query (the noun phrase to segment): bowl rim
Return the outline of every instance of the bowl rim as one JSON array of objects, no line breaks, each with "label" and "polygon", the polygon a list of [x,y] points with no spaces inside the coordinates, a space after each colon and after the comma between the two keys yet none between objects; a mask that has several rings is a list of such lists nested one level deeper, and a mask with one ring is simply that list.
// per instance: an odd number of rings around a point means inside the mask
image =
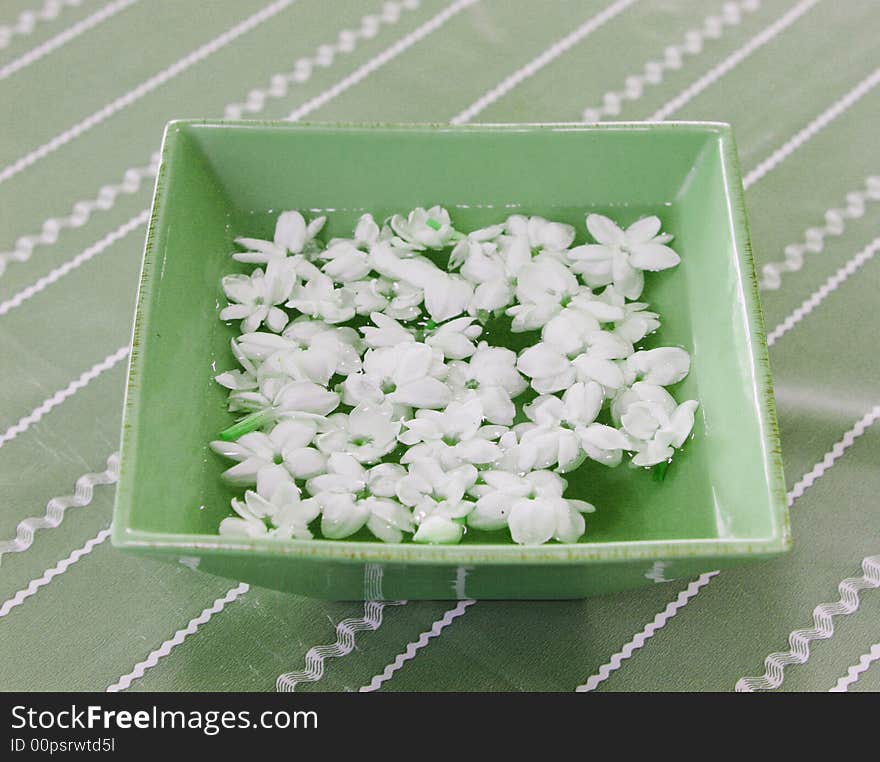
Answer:
[{"label": "bowl rim", "polygon": [[[360,563],[369,562],[446,565],[479,564],[483,565],[558,564],[570,562],[611,562],[773,556],[790,550],[791,536],[768,351],[747,219],[741,173],[731,124],[719,121],[687,120],[663,121],[472,123],[458,126],[447,123],[347,122],[290,122],[283,120],[234,120],[189,118],[169,120],[164,129],[139,280],[123,407],[119,475],[114,504],[110,543],[123,550],[178,552],[184,555],[201,552],[207,555],[245,555],[257,558],[283,557]],[[146,275],[154,256],[162,209],[166,201],[164,180],[173,132],[188,128],[313,130],[332,132],[358,131],[471,132],[491,134],[501,132],[567,131],[590,132],[635,131],[648,132],[689,130],[717,136],[720,143],[724,190],[743,287],[750,353],[754,362],[754,381],[758,391],[755,408],[765,446],[765,467],[770,488],[769,501],[774,530],[765,536],[744,538],[700,538],[564,543],[524,546],[513,544],[428,545],[341,540],[283,540],[145,531],[130,526],[134,476],[126,466],[127,443],[134,434],[133,421],[138,404],[143,370],[138,349],[143,328],[145,299],[153,287]]]}]

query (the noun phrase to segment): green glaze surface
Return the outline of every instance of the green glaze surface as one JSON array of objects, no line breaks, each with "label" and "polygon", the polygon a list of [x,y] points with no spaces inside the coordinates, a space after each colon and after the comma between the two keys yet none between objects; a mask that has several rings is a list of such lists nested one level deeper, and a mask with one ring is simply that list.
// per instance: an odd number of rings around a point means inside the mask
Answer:
[{"label": "green glaze surface", "polygon": [[[728,126],[708,123],[448,127],[444,126],[326,125],[181,121],[168,124],[141,277],[123,432],[122,461],[112,540],[117,547],[177,561],[181,555],[198,558],[201,570],[269,587],[334,599],[363,597],[365,565],[380,565],[386,598],[571,598],[654,583],[647,575],[658,561],[678,576],[707,571],[743,560],[777,555],[788,547],[787,513],[768,366],[734,143]],[[217,320],[220,276],[233,269],[234,236],[270,237],[273,214],[291,208],[329,214],[328,236],[342,233],[366,210],[380,216],[395,210],[436,203],[446,206],[462,226],[485,226],[511,213],[539,214],[576,225],[582,242],[584,212],[601,211],[627,225],[645,214],[658,214],[675,237],[682,266],[649,278],[646,296],[663,317],[663,328],[649,341],[684,346],[693,353],[692,369],[676,395],[701,401],[694,436],[658,484],[648,470],[609,469],[589,461],[568,476],[571,496],[592,501],[599,507],[580,543],[522,548],[494,534],[470,532],[459,547],[388,544],[373,540],[247,540],[215,534],[233,493],[219,479],[225,463],[208,449],[208,442],[233,421],[213,375],[234,365],[229,343],[237,328]],[[492,341],[513,346],[535,340],[502,332]]]}]

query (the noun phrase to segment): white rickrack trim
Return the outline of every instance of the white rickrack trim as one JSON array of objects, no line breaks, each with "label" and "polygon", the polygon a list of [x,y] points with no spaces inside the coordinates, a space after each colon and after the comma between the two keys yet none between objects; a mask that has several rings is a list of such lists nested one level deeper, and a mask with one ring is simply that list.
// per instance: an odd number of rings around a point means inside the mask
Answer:
[{"label": "white rickrack trim", "polygon": [[42,291],[50,285],[110,247],[110,246],[146,224],[150,218],[150,209],[146,208],[84,250],[9,298],[0,303],[0,317],[5,315]]},{"label": "white rickrack trim", "polygon": [[847,692],[850,686],[856,682],[870,667],[872,663],[880,660],[880,642],[873,645],[868,653],[861,656],[857,664],[850,667],[847,674],[839,679],[834,687],[833,686],[828,692]]},{"label": "white rickrack trim", "polygon": [[365,599],[363,616],[359,618],[350,618],[340,621],[336,627],[336,641],[330,645],[313,646],[305,655],[305,667],[303,671],[280,674],[276,681],[276,690],[280,692],[294,692],[298,684],[306,682],[312,683],[320,681],[323,677],[325,668],[324,662],[328,659],[344,657],[354,650],[356,633],[363,631],[374,631],[381,627],[385,605],[405,605],[407,601],[381,601],[383,569],[378,565],[370,564],[365,568],[364,589]]},{"label": "white rickrack trim", "polygon": [[848,92],[825,110],[806,126],[788,140],[746,175],[743,181],[743,186],[747,189],[760,180],[777,167],[787,158],[870,92],[880,83],[880,68],[877,68]]},{"label": "white rickrack trim", "polygon": [[331,65],[338,54],[347,54],[353,52],[361,41],[366,41],[375,37],[383,25],[393,25],[397,23],[404,12],[418,9],[421,0],[402,0],[398,2],[389,0],[383,3],[381,12],[363,16],[357,29],[340,29],[336,42],[319,45],[313,55],[298,59],[291,71],[272,75],[269,87],[252,89],[247,95],[245,101],[228,104],[225,108],[224,119],[240,119],[247,114],[257,113],[263,110],[269,98],[280,98],[287,95],[290,85],[304,83],[310,79],[317,68],[324,68]]},{"label": "white rickrack trim", "polygon": [[699,27],[687,31],[681,44],[666,46],[663,59],[646,61],[642,74],[627,76],[622,90],[606,92],[602,97],[601,105],[584,109],[581,119],[586,122],[596,122],[606,117],[614,117],[619,115],[624,101],[633,102],[641,98],[648,87],[659,85],[667,72],[681,69],[686,57],[697,55],[702,52],[706,41],[718,39],[728,30],[736,27],[741,24],[745,14],[753,12],[761,7],[761,0],[740,0],[736,2],[728,2],[723,5],[720,13],[707,16]]},{"label": "white rickrack trim", "polygon": [[374,676],[369,684],[360,688],[359,692],[375,692],[396,673],[406,662],[415,658],[417,652],[427,646],[430,640],[439,636],[445,628],[449,626],[455,619],[463,615],[470,606],[478,602],[470,598],[459,602],[454,608],[447,610],[441,618],[434,622],[430,629],[422,633],[417,640],[408,644],[403,652],[399,654],[391,663],[386,666],[382,672]]},{"label": "white rickrack trim", "polygon": [[803,242],[791,243],[784,248],[785,260],[764,264],[761,268],[760,288],[764,290],[776,290],[780,288],[783,274],[800,271],[803,266],[806,254],[820,254],[824,249],[826,238],[830,236],[839,237],[845,230],[848,221],[862,218],[866,214],[867,203],[880,201],[880,176],[870,175],[864,181],[864,188],[846,194],[846,207],[830,208],[824,213],[824,224],[805,229]]},{"label": "white rickrack trim", "polygon": [[76,23],[67,29],[0,68],[0,80],[6,79],[21,70],[60,48],[77,37],[92,29],[111,17],[133,5],[140,0],[113,0],[88,17]]},{"label": "white rickrack trim", "polygon": [[56,577],[66,572],[69,567],[94,550],[94,548],[106,541],[110,537],[111,531],[108,527],[98,532],[96,536],[90,539],[81,547],[49,569],[44,572],[41,576],[34,579],[24,588],[20,590],[12,597],[0,605],[0,618],[7,616],[11,610],[19,606],[26,600],[38,592],[38,590],[47,585]]},{"label": "white rickrack trim", "polygon": [[0,437],[0,449],[40,420],[49,412],[79,391],[104,372],[115,366],[129,354],[129,346],[125,345],[94,365],[66,386],[49,397],[33,410],[7,429]]},{"label": "white rickrack trim", "polygon": [[117,681],[106,688],[106,692],[118,692],[129,688],[132,682],[143,677],[146,671],[156,666],[161,659],[169,655],[172,650],[184,642],[187,637],[194,634],[216,614],[220,613],[228,604],[233,602],[248,592],[250,588],[247,583],[240,583],[215,600],[212,605],[204,609],[198,616],[193,618],[185,627],[179,630],[169,639],[165,641],[148,655],[146,659],[135,665],[131,672],[121,677]]},{"label": "white rickrack trim", "polygon": [[880,247],[880,235],[849,260],[831,276],[798,307],[767,335],[767,345],[771,346],[807,316],[844,282],[865,264],[872,259]]},{"label": "white rickrack trim", "polygon": [[817,4],[821,0],[800,0],[785,14],[755,36],[716,66],[659,109],[650,119],[658,121],[666,119],[735,68],[756,51],[777,37]]},{"label": "white rickrack trim", "polygon": [[831,638],[834,633],[833,618],[837,616],[847,616],[857,611],[860,605],[860,591],[880,587],[880,555],[865,557],[862,562],[862,576],[844,579],[838,586],[839,600],[833,603],[822,603],[813,610],[813,628],[793,631],[789,637],[790,651],[770,654],[765,660],[765,674],[759,677],[744,677],[737,681],[735,688],[737,692],[747,692],[776,689],[783,684],[785,666],[807,663],[810,656],[810,643],[815,640],[825,640]]},{"label": "white rickrack trim", "polygon": [[317,96],[304,103],[285,118],[289,121],[297,121],[321,107],[331,100],[359,83],[376,71],[431,34],[439,29],[460,12],[475,4],[478,0],[456,0],[425,23],[400,39],[366,63],[359,67],[351,74]]},{"label": "white rickrack trim", "polygon": [[6,182],[24,170],[147,95],[164,84],[289,7],[296,0],[275,0],[275,1],[159,72],[74,125],[0,170],[0,184]]},{"label": "white rickrack trim", "polygon": [[112,208],[120,195],[131,195],[139,190],[143,181],[156,178],[160,157],[160,153],[156,152],[151,155],[148,165],[138,167],[133,167],[126,170],[120,183],[102,186],[94,199],[82,200],[75,202],[70,213],[66,216],[49,218],[42,223],[41,233],[19,237],[12,250],[0,252],[0,276],[4,272],[7,262],[26,262],[37,245],[50,246],[58,241],[60,231],[65,228],[75,229],[83,226],[88,222],[93,212],[99,210],[106,211]]},{"label": "white rickrack trim", "polygon": [[613,18],[623,12],[639,0],[617,0],[602,11],[589,19],[568,35],[557,41],[532,60],[503,80],[450,120],[453,125],[467,123],[489,106],[497,101],[521,83],[554,61]]},{"label": "white rickrack trim", "polygon": [[62,523],[67,510],[72,507],[86,507],[92,502],[95,486],[115,484],[119,475],[119,453],[113,453],[107,458],[105,471],[97,473],[86,473],[77,479],[73,495],[54,497],[47,503],[44,516],[26,518],[18,524],[15,538],[0,542],[0,562],[5,553],[19,553],[28,549],[33,543],[37,530],[56,528]]},{"label": "white rickrack trim", "polygon": [[[614,655],[592,676],[583,684],[575,688],[576,692],[586,692],[594,690],[598,685],[608,679],[611,673],[620,668],[624,660],[628,658],[637,650],[643,647],[647,641],[698,594],[720,571],[714,571],[702,575],[681,592],[675,601],[673,601]],[[858,421],[832,448],[792,489],[787,496],[789,507],[832,466],[864,431],[880,417],[880,406],[876,406]]]},{"label": "white rickrack trim", "polygon": [[11,24],[0,25],[0,49],[7,47],[15,36],[24,36],[32,34],[38,22],[55,20],[64,8],[80,7],[82,0],[46,0],[39,10],[29,10],[21,12],[15,22]]}]

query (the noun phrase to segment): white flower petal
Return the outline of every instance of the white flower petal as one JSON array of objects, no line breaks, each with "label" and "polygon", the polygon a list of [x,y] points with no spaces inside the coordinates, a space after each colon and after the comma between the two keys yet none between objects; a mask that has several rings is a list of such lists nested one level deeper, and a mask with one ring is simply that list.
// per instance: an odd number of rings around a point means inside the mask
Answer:
[{"label": "white flower petal", "polygon": [[511,508],[508,521],[512,538],[516,543],[526,545],[542,545],[552,538],[556,531],[557,521],[556,512],[551,502],[541,499],[518,499]]}]

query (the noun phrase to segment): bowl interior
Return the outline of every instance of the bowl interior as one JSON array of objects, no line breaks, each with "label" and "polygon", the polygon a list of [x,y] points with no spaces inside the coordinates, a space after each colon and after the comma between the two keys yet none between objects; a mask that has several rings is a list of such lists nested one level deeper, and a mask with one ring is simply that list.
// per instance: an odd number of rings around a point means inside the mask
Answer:
[{"label": "bowl interior", "polygon": [[[584,213],[597,210],[627,224],[646,214],[659,215],[683,261],[677,269],[648,276],[645,297],[665,321],[652,343],[687,347],[693,358],[690,376],[672,390],[679,402],[693,397],[701,402],[692,439],[676,456],[663,482],[656,482],[649,471],[607,468],[589,461],[568,477],[572,494],[597,505],[582,543],[778,538],[782,532],[781,481],[765,355],[755,337],[761,323],[743,214],[730,195],[737,172],[730,134],[724,126],[691,124],[530,127],[362,127],[182,122],[169,124],[142,282],[125,423],[121,489],[116,520],[135,533],[214,536],[232,495],[218,477],[227,464],[208,449],[208,442],[233,419],[225,410],[225,391],[212,380],[216,373],[235,366],[228,342],[237,330],[218,321],[217,312],[226,303],[218,282],[223,274],[244,268],[230,258],[236,235],[271,238],[275,216],[285,208],[329,215],[326,237],[349,234],[358,216],[367,210],[378,218],[421,205],[443,204],[461,226],[474,227],[501,221],[510,213],[538,214],[574,225],[585,242]],[[464,544],[510,542],[505,533],[469,533]]]}]

